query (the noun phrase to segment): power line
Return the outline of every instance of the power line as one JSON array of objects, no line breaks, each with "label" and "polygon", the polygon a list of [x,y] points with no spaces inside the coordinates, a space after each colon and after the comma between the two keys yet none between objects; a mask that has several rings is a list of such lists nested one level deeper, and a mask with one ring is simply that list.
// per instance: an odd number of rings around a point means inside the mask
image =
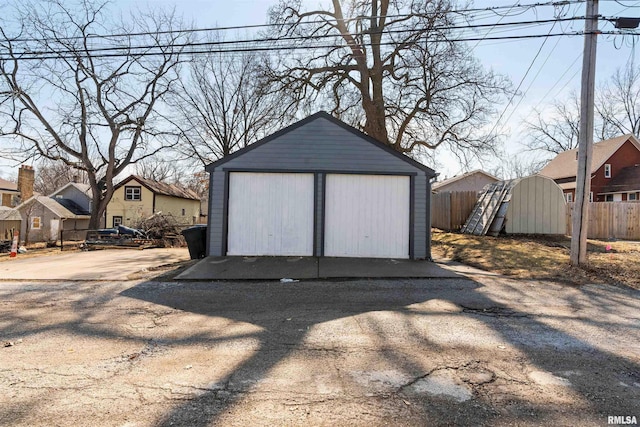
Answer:
[{"label": "power line", "polygon": [[[409,34],[420,33],[424,31],[444,31],[476,29],[490,27],[492,29],[496,27],[538,25],[548,23],[555,23],[562,21],[584,20],[584,17],[571,17],[567,18],[540,20],[534,20],[503,23],[500,22],[492,24],[475,24],[459,26],[447,26],[435,27],[422,30],[412,29],[406,29],[390,30],[382,31],[385,35],[410,33]],[[179,43],[172,43],[171,47],[178,47],[215,46],[254,43],[285,42],[290,41],[305,41],[332,38],[340,39],[340,36],[335,34],[323,34],[311,37],[305,36],[271,37],[237,40],[228,40],[197,42]],[[129,50],[158,49],[159,45],[122,46],[102,47],[87,48],[81,50],[84,52],[90,53]],[[38,56],[53,52],[50,50],[45,50],[37,51],[27,48],[17,51],[13,48],[13,54],[24,57],[29,56]],[[363,36],[367,34],[366,30],[365,32],[353,33],[353,37]],[[75,50],[68,49],[68,52],[75,52]]]},{"label": "power line", "polygon": [[[139,57],[156,56],[161,56],[171,54],[190,55],[188,54],[233,53],[253,52],[276,51],[288,51],[318,49],[330,49],[335,48],[348,47],[347,45],[337,46],[334,44],[319,44],[317,45],[279,46],[249,47],[243,48],[221,49],[187,50],[180,52],[152,51],[140,52],[111,53],[91,55],[91,58]],[[426,40],[430,43],[443,43],[477,41],[537,39],[535,38],[570,36],[581,36],[587,34],[595,34],[580,31],[549,34],[539,34],[512,36],[483,37],[450,38],[434,39]],[[74,59],[83,57],[85,52],[61,51],[56,52],[44,52],[39,56],[35,56],[16,58],[5,56],[0,56],[0,60],[37,60],[60,59]],[[612,35],[639,36],[640,33],[633,33],[614,31],[603,32],[598,30],[596,33],[600,35]],[[368,46],[396,46],[397,42],[384,42],[376,44],[368,44]],[[155,47],[158,48],[168,48],[172,46],[167,45]]]},{"label": "power line", "polygon": [[[317,49],[328,49],[344,47],[349,47],[346,45],[338,46],[334,44],[318,44],[316,45],[288,45],[258,46],[242,48],[216,49],[200,49],[186,50],[181,52],[163,51],[120,52],[99,54],[91,55],[91,58],[138,57],[155,56],[161,56],[169,54],[196,54],[219,53],[261,52],[266,51],[287,51]],[[509,36],[484,37],[473,37],[451,38],[431,39],[425,40],[430,43],[443,43],[477,41],[506,40],[518,40],[548,37],[573,36],[580,36],[587,33],[580,31],[574,32],[566,32],[550,34],[540,34]],[[36,56],[23,56],[19,58],[14,58],[7,56],[0,56],[0,60],[36,60],[59,59],[74,59],[80,57],[84,57],[87,52],[83,51],[76,52],[72,51],[52,51],[48,52],[41,52]],[[396,46],[397,42],[382,42],[374,45],[379,46]],[[597,32],[598,34],[611,35],[615,35],[619,34],[630,35],[630,33],[612,32]],[[162,46],[155,46],[154,49],[167,49],[171,47],[169,44]],[[640,35],[640,33],[634,33],[633,35]],[[375,44],[368,44],[369,47]]]},{"label": "power line", "polygon": [[[217,27],[199,28],[168,30],[155,32],[133,32],[109,34],[91,34],[84,36],[77,36],[61,37],[57,39],[63,41],[70,40],[81,40],[87,38],[126,38],[143,36],[173,34],[224,31],[293,26],[292,24],[282,23],[269,23],[265,24],[259,24]],[[455,9],[447,12],[454,14],[466,14],[474,12],[493,12],[505,9],[519,8],[529,10],[537,7],[554,6],[579,3],[583,3],[585,0],[567,0],[563,1],[555,1],[499,6],[481,8]],[[374,16],[360,16],[353,18],[346,18],[341,21],[348,22],[363,20],[368,20],[374,18],[405,18],[410,17],[414,14],[394,14],[396,15]],[[47,38],[14,38],[7,40],[11,42],[38,42],[47,41]],[[310,21],[301,21],[295,25],[325,24],[331,22],[331,20],[312,20]]]},{"label": "power line", "polygon": [[[534,110],[538,108],[546,98],[556,87],[562,80],[567,73],[571,70],[578,60],[582,57],[582,53],[579,53],[574,60],[556,80],[554,84],[542,97],[535,107],[533,107]],[[566,83],[556,92],[561,93],[568,84],[576,75],[581,69],[578,69]]]},{"label": "power line", "polygon": [[[549,39],[549,35],[546,36],[544,40],[537,52],[519,83],[516,89],[511,96],[504,109],[496,121],[493,127],[489,133],[490,136],[497,128],[499,124],[519,90],[523,83],[536,61],[544,46]],[[514,108],[509,118],[510,119],[514,112],[520,104],[519,102]],[[553,29],[553,26],[548,33],[550,34]]]},{"label": "power line", "polygon": [[[555,50],[559,43],[561,39],[559,37],[555,44],[548,54],[544,61],[533,78],[530,82],[528,86],[525,90],[522,96],[507,118],[505,122],[509,122],[511,118],[516,112],[530,89],[549,59],[551,55]],[[545,39],[540,48],[538,54],[541,52],[548,39]],[[537,54],[532,63],[536,61]],[[554,29],[552,28],[550,31]]]}]

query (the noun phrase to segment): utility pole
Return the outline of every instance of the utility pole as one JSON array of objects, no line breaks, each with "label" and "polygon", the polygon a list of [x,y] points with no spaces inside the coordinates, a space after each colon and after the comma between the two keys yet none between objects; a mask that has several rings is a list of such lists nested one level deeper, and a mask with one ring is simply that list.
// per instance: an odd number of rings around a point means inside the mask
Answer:
[{"label": "utility pole", "polygon": [[587,260],[588,211],[591,177],[591,171],[593,144],[594,112],[594,96],[596,53],[598,22],[598,0],[587,0],[583,62],[581,84],[581,98],[578,158],[578,164],[575,201],[572,214],[572,228],[570,262],[574,266],[586,264]]}]

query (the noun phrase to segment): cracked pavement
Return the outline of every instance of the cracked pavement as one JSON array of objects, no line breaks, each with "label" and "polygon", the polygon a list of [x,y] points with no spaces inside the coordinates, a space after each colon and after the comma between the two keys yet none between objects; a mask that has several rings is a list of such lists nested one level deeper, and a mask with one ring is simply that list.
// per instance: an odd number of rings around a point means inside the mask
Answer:
[{"label": "cracked pavement", "polygon": [[640,292],[616,287],[590,285],[579,288],[551,282],[514,280],[465,268],[465,274],[456,279],[427,279],[276,282],[171,282],[150,280],[49,282],[0,282],[0,425],[23,426],[90,425],[108,426],[385,425],[606,425],[609,415],[640,416]]}]

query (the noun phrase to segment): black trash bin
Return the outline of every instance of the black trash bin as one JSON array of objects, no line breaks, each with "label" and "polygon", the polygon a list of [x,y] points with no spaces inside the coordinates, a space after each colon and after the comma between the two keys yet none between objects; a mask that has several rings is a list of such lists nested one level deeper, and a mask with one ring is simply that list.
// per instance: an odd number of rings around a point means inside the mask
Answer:
[{"label": "black trash bin", "polygon": [[198,259],[206,257],[206,237],[207,225],[196,225],[191,227],[190,227],[183,230],[182,233],[186,241],[191,259]]}]

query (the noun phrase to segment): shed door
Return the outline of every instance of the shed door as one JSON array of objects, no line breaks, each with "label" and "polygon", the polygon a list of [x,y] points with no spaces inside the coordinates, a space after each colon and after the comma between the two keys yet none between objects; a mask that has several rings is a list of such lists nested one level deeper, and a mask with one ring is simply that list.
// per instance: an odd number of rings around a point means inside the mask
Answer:
[{"label": "shed door", "polygon": [[394,258],[409,258],[410,186],[410,178],[405,176],[358,175],[328,174],[326,180],[324,256],[351,257]]},{"label": "shed door", "polygon": [[255,173],[231,172],[229,178],[228,233],[227,255],[313,256],[313,252],[314,186],[314,175],[298,173]]},{"label": "shed door", "polygon": [[53,241],[57,241],[59,237],[60,224],[60,220],[58,219],[51,219],[50,222],[50,240]]}]

